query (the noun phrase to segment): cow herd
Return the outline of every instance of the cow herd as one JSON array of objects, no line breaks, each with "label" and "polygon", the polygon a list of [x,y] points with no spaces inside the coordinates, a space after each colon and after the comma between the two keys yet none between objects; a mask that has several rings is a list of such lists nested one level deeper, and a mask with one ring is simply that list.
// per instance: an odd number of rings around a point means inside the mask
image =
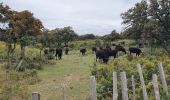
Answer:
[{"label": "cow herd", "polygon": [[[102,60],[102,62],[107,64],[107,63],[111,57],[116,58],[118,54],[118,52],[123,52],[125,55],[127,53],[125,48],[119,44],[119,45],[116,46],[115,49],[113,49],[109,46],[104,47],[106,48],[100,47],[92,47],[92,52],[96,54],[96,61],[101,60]],[[135,55],[138,56],[142,53],[141,49],[133,47],[130,47],[129,49],[130,55],[133,53],[137,54]],[[85,55],[86,51],[86,48],[81,48],[80,51],[82,54],[83,55]]]},{"label": "cow herd", "polygon": [[[118,54],[118,52],[123,52],[125,55],[127,53],[125,48],[122,46],[118,45],[114,48],[116,49],[112,49],[109,47],[107,47],[103,49],[104,48],[100,48],[96,50],[96,62],[98,59],[103,61],[103,63],[106,63],[107,65],[107,63],[111,57],[116,58]],[[130,55],[133,53],[137,54],[135,55],[138,56],[143,52],[138,48],[130,47],[129,49]]]},{"label": "cow herd", "polygon": [[[106,46],[105,48],[101,47],[92,47],[92,53],[96,55],[96,61],[101,60],[99,61],[103,61],[102,62],[107,64],[109,60],[111,57],[116,58],[118,56],[118,52],[123,52],[125,54],[127,53],[126,49],[122,46],[119,44],[118,46],[117,44],[113,50],[110,46]],[[46,55],[50,54],[55,55],[56,59],[61,60],[62,58],[63,53],[63,49],[59,47],[60,48],[52,49],[44,49],[44,55]],[[128,51],[129,51],[130,55],[133,53],[137,54],[135,55],[138,56],[143,52],[138,48],[134,47],[130,47]],[[86,54],[87,50],[86,48],[80,48],[80,53],[84,56]],[[69,48],[67,47],[64,48],[65,55],[68,55],[69,51]]]},{"label": "cow herd", "polygon": [[[47,58],[49,59],[53,59],[53,55],[55,55],[56,59],[61,60],[62,58],[63,53],[63,49],[60,47],[59,47],[55,49],[52,48],[50,49],[45,48],[44,51],[44,55],[46,56],[51,55],[51,56]],[[65,52],[65,55],[68,55],[69,49],[70,48],[66,47],[64,48]]]}]

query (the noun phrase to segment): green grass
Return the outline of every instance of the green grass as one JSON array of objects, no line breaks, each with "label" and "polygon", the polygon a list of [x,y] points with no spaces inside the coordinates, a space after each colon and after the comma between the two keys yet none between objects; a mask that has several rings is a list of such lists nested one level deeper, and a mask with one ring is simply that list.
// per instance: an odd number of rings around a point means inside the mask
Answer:
[{"label": "green grass", "polygon": [[93,63],[95,60],[95,56],[90,53],[92,52],[90,52],[85,56],[79,55],[81,54],[77,51],[72,51],[71,54],[67,55],[68,56],[64,55],[62,60],[60,61],[58,61],[54,60],[55,65],[46,65],[43,70],[38,71],[38,74],[41,80],[42,81],[35,85],[30,85],[29,88],[31,92],[37,91],[41,93],[42,100],[61,100],[62,98],[61,84],[63,81],[66,85],[66,92],[68,100],[81,100],[85,99],[85,97],[89,95],[89,81],[90,71],[90,67]]}]

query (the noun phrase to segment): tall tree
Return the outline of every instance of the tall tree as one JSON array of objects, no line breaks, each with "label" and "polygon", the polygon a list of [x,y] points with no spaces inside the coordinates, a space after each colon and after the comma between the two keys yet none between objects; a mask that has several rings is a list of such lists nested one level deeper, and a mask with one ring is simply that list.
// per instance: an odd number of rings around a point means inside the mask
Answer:
[{"label": "tall tree", "polygon": [[135,7],[130,8],[128,11],[121,14],[123,20],[123,24],[127,25],[126,29],[124,30],[129,30],[126,32],[131,32],[128,34],[133,35],[132,37],[137,40],[137,39],[141,39],[142,35],[144,35],[144,29],[143,31],[145,23],[147,23],[148,19],[147,20],[148,15],[147,11],[148,7],[147,3],[144,1],[143,1],[140,3],[135,4]]},{"label": "tall tree", "polygon": [[110,34],[102,36],[104,37],[102,38],[106,41],[113,41],[121,38],[121,35],[117,32],[115,31],[117,30],[113,30]]},{"label": "tall tree", "polygon": [[122,14],[123,22],[123,24],[127,25],[127,30],[132,30],[130,31],[129,31],[131,35],[135,35],[135,39],[139,39],[143,38],[144,40],[149,39],[147,40],[151,42],[149,43],[157,42],[161,43],[163,47],[169,54],[170,56],[170,44],[169,46],[170,38],[170,1],[168,0],[150,0],[149,4],[146,3],[148,2],[142,1],[141,3],[137,3],[134,7],[130,9],[126,12]]},{"label": "tall tree", "polygon": [[52,32],[54,39],[55,37],[55,40],[59,47],[63,42],[66,46],[70,41],[71,41],[77,37],[79,36],[73,31],[75,30],[71,29],[73,28],[69,26],[67,27],[61,28],[57,28],[51,31],[51,34]]},{"label": "tall tree", "polygon": [[12,69],[12,58],[14,51],[16,47],[17,37],[15,31],[14,33],[14,28],[11,24],[13,21],[14,23],[14,15],[16,12],[11,10],[8,6],[4,5],[1,2],[0,4],[0,26],[1,24],[0,31],[0,40],[6,42],[7,48],[7,56],[8,60],[7,65],[7,69]]},{"label": "tall tree", "polygon": [[43,26],[40,20],[34,17],[32,13],[26,10],[26,11],[19,12],[15,14],[15,23],[11,24],[15,27],[16,27],[16,30],[15,30],[18,34],[17,33],[18,37],[18,41],[20,45],[21,49],[21,56],[20,54],[21,59],[24,59],[25,55],[25,47],[27,44],[30,37],[31,36],[36,36],[40,34],[41,34],[41,29],[42,31]]},{"label": "tall tree", "polygon": [[68,45],[68,43],[77,37],[78,37],[78,36],[72,28],[73,27],[67,26],[69,27],[64,27],[62,30],[64,43],[66,45]]},{"label": "tall tree", "polygon": [[170,43],[169,45],[170,41],[170,1],[168,0],[150,0],[150,2],[149,13],[148,11],[150,18],[149,16],[150,21],[146,27],[148,29],[150,29],[150,31],[149,31],[151,35],[151,37],[152,37],[161,43],[164,48],[169,54],[170,56]]}]

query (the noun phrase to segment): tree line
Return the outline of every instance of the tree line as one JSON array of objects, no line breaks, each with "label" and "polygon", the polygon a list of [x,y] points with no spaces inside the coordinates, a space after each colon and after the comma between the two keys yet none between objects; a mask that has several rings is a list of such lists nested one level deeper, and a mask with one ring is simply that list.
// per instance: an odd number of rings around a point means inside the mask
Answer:
[{"label": "tree line", "polygon": [[16,66],[16,70],[18,70],[22,64],[22,63],[25,58],[25,47],[31,44],[33,45],[37,45],[40,48],[41,52],[44,48],[49,47],[49,48],[54,47],[58,47],[64,44],[64,46],[68,45],[69,42],[73,40],[79,40],[96,39],[100,38],[108,40],[112,40],[115,38],[114,34],[117,34],[119,37],[119,34],[114,30],[111,34],[103,36],[97,36],[93,34],[89,34],[79,35],[69,26],[62,28],[58,28],[51,30],[44,28],[43,24],[42,23],[38,18],[34,17],[34,14],[28,10],[20,11],[21,12],[13,10],[7,5],[2,4],[4,3],[0,3],[0,41],[4,41],[6,43],[7,49],[7,58],[8,60],[7,65],[7,69],[14,69],[10,66],[12,65],[12,61],[15,49],[16,49],[16,45],[19,45],[20,47],[20,59],[19,57],[20,63],[19,61],[17,68]]},{"label": "tree line", "polygon": [[144,42],[148,41],[151,47],[156,44],[158,44],[162,46],[167,52],[170,56],[170,1],[168,0],[149,0],[149,2],[143,1],[139,2],[141,3],[136,3],[134,7],[131,8],[127,11],[121,14],[121,16],[123,20],[122,24],[126,25],[126,27],[123,33],[123,36],[127,38],[132,38],[136,40],[136,41],[140,41],[144,43]]},{"label": "tree line", "polygon": [[79,35],[74,31],[72,27],[68,26],[63,28],[58,28],[51,30],[44,28],[43,24],[42,23],[38,18],[34,17],[33,13],[27,10],[22,11],[18,11],[12,10],[9,6],[5,5],[2,3],[0,3],[0,41],[4,41],[6,43],[7,49],[7,57],[8,61],[7,66],[8,69],[11,69],[12,60],[15,49],[17,44],[20,45],[20,57],[19,59],[20,61],[17,67],[18,68],[20,67],[22,62],[25,58],[25,47],[31,44],[36,45],[42,50],[46,47],[55,47],[60,46],[64,44],[64,46],[67,46],[70,41],[76,40],[99,39],[101,39],[105,41],[113,41],[119,39],[123,39],[130,38],[135,39],[138,43],[140,40],[143,44],[147,41],[150,45],[151,47],[156,44],[158,44],[162,46],[167,52],[170,56],[170,1],[168,0],[150,0],[150,2],[141,1],[141,2],[134,4],[136,5],[125,12],[121,14],[121,16],[123,20],[122,24],[126,25],[126,28],[120,33],[116,32],[116,30],[114,30],[109,34],[102,36],[97,36],[93,34],[89,34]]}]

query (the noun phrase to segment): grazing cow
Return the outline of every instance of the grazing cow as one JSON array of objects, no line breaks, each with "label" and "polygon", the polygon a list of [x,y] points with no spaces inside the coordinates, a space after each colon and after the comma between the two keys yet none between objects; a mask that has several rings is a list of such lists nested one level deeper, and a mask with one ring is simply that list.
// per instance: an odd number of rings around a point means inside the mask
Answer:
[{"label": "grazing cow", "polygon": [[114,48],[118,51],[121,51],[125,53],[126,55],[126,51],[124,47],[119,44],[120,45],[118,45]]},{"label": "grazing cow", "polygon": [[98,58],[99,59],[102,60],[104,61],[102,62],[107,64],[107,62],[108,62],[110,57],[112,57],[116,58],[118,51],[119,50],[111,50],[111,48],[104,48],[106,49],[101,49],[96,51],[96,62]]},{"label": "grazing cow", "polygon": [[65,54],[68,55],[69,49],[67,46],[65,49]]},{"label": "grazing cow", "polygon": [[95,53],[96,53],[97,49],[96,47],[92,47],[92,52]]},{"label": "grazing cow", "polygon": [[62,48],[57,48],[56,51],[56,60],[58,58],[60,61],[62,58]]},{"label": "grazing cow", "polygon": [[130,53],[136,53],[136,56],[139,56],[142,52],[139,48],[131,47],[130,49],[129,47],[130,55],[132,54]]},{"label": "grazing cow", "polygon": [[82,55],[85,55],[86,51],[86,48],[81,48],[80,51],[81,54],[82,52]]},{"label": "grazing cow", "polygon": [[116,58],[117,56],[118,51],[116,50],[110,50],[109,53],[109,57],[113,57]]},{"label": "grazing cow", "polygon": [[44,50],[44,55],[48,55],[48,49],[46,47]]},{"label": "grazing cow", "polygon": [[96,62],[97,60],[97,59],[102,60],[103,60],[103,63],[106,63],[106,65],[109,59],[109,56],[107,51],[105,50],[97,50],[96,53]]}]

